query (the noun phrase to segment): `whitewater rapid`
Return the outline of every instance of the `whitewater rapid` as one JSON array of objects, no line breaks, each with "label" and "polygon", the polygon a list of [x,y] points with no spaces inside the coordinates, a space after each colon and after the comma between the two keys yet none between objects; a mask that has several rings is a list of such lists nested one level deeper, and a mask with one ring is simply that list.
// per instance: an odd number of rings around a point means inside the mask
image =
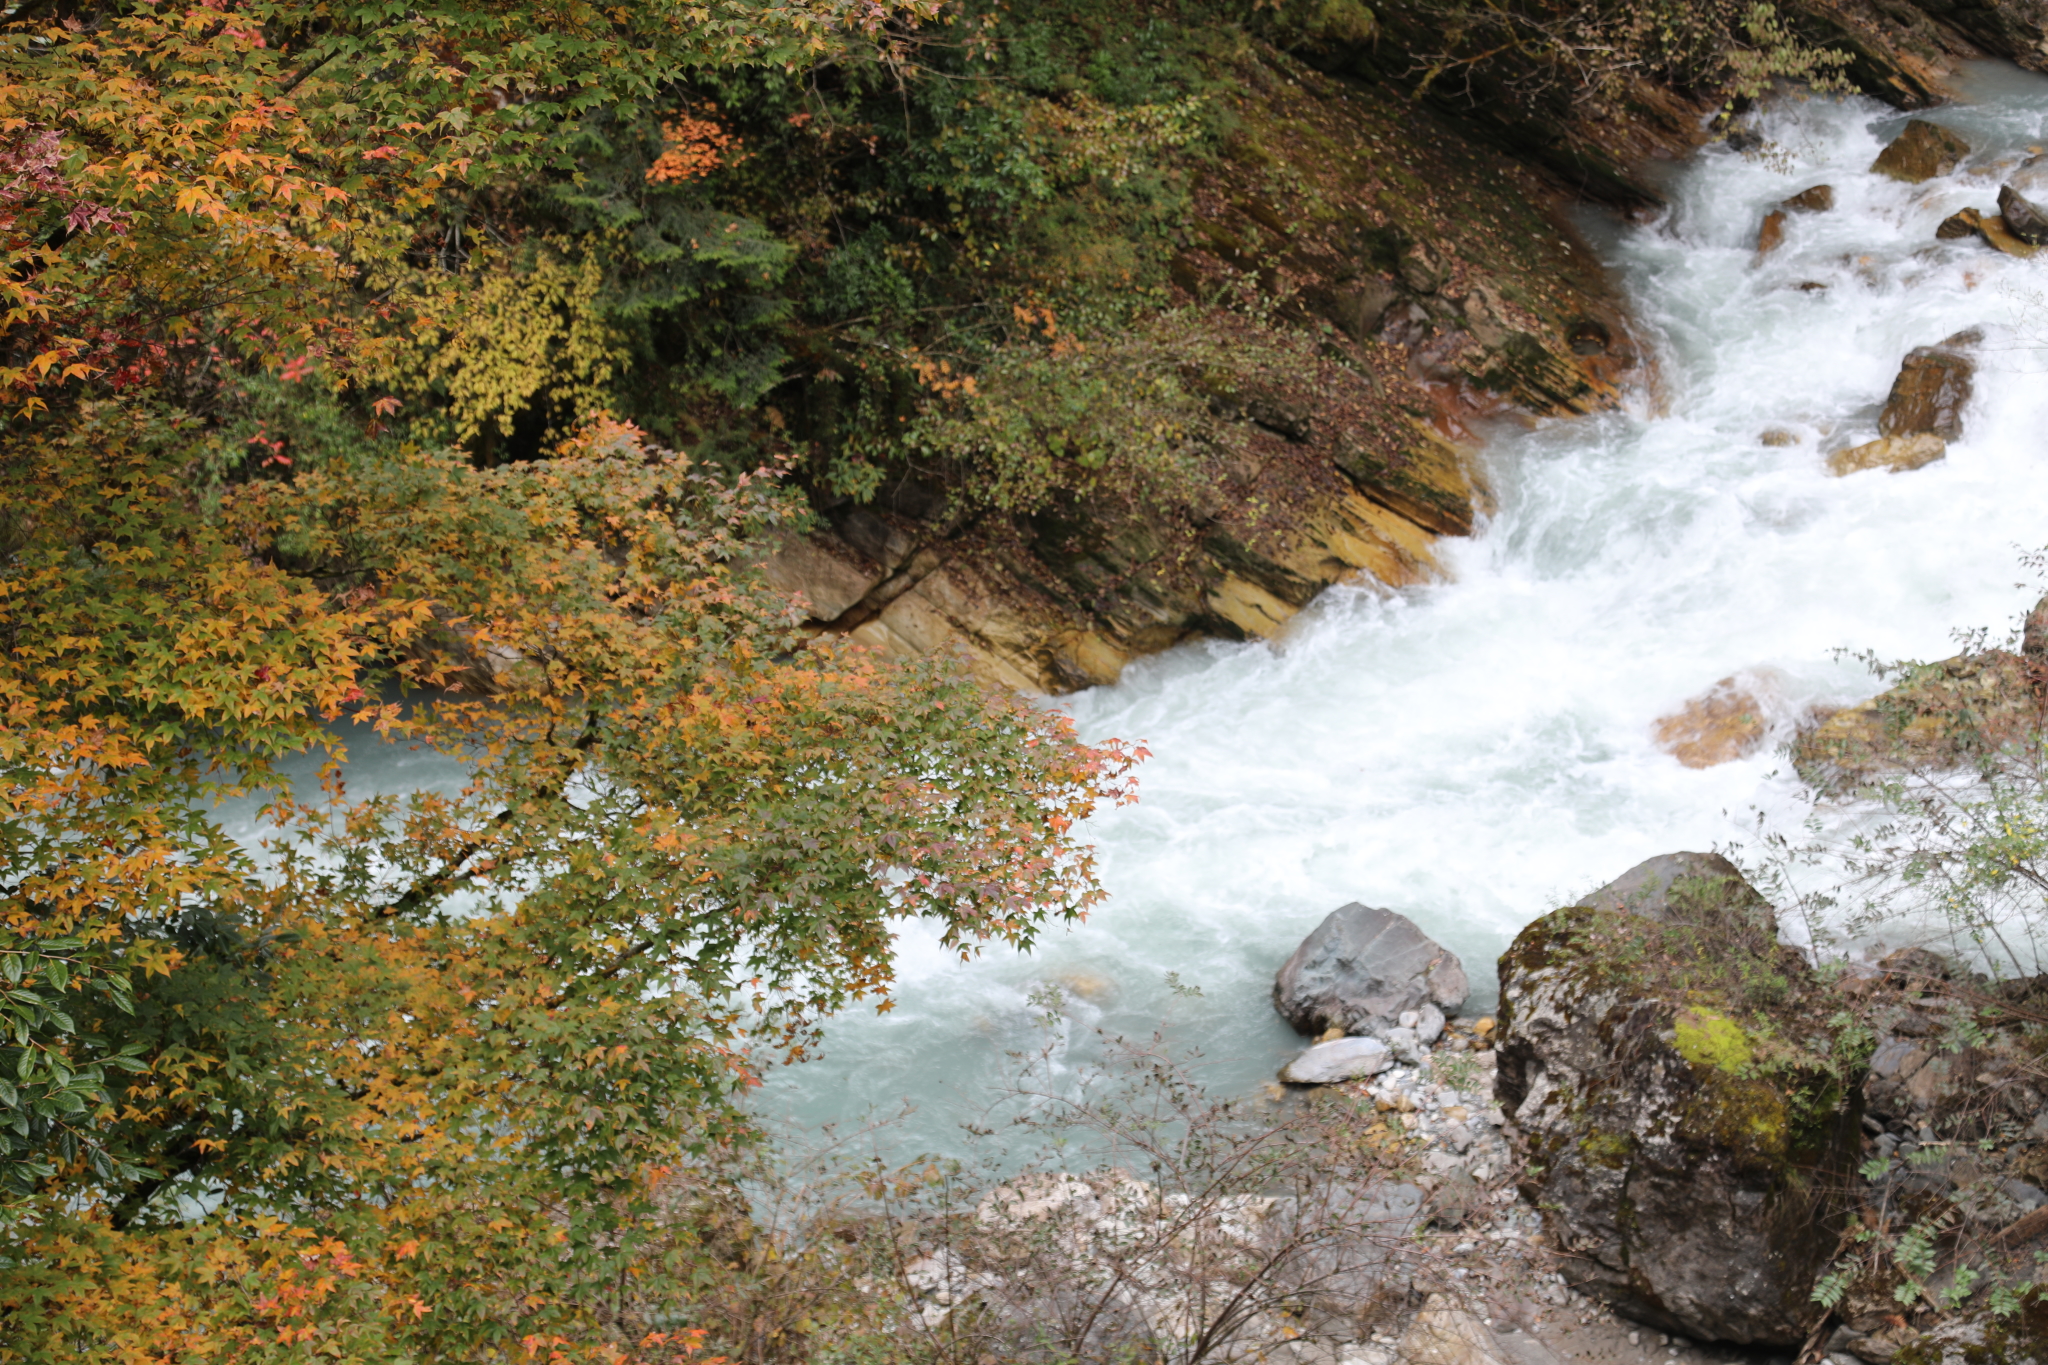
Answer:
[{"label": "whitewater rapid", "polygon": [[[1640,225],[1588,219],[1584,228],[1627,294],[1660,383],[1607,415],[1490,431],[1482,454],[1501,497],[1499,514],[1473,538],[1440,546],[1449,581],[1400,594],[1333,589],[1272,644],[1194,644],[1129,667],[1121,683],[1065,700],[1084,735],[1145,742],[1140,803],[1090,822],[1109,899],[1081,928],[1051,935],[1038,952],[957,963],[918,925],[903,932],[896,1005],[886,1016],[857,1009],[832,1023],[822,1059],[770,1074],[762,1110],[806,1124],[903,1111],[882,1142],[895,1155],[961,1149],[960,1131],[1043,1035],[1031,995],[1051,983],[1065,992],[1065,1062],[1087,1056],[1093,1029],[1145,1036],[1161,1025],[1205,1054],[1212,1086],[1250,1091],[1301,1045],[1268,1004],[1273,970],[1329,910],[1354,899],[1403,911],[1463,957],[1487,1008],[1494,960],[1522,925],[1655,853],[1731,845],[1752,837],[1755,817],[1796,819],[1797,791],[1774,747],[1714,769],[1687,770],[1652,743],[1652,723],[1724,676],[1747,672],[1766,692],[1781,735],[1804,709],[1869,695],[1870,678],[1842,649],[1925,659],[1955,653],[1958,628],[2006,630],[2042,590],[2020,556],[2048,542],[2048,259],[2021,263],[1974,241],[1936,242],[1935,225],[1962,206],[1993,210],[2002,167],[2048,143],[2048,82],[1988,64],[1970,75],[1970,101],[1926,115],[1968,137],[1976,153],[1956,174],[1920,187],[1891,183],[1865,170],[1907,117],[1866,99],[1783,99],[1753,121],[1773,146],[1761,157],[1712,146],[1670,171],[1668,211]],[[1964,434],[1942,462],[1913,473],[1827,477],[1824,452],[1875,437],[1878,409],[1906,351],[1980,324],[1990,329]],[[1833,212],[1791,217],[1783,247],[1757,263],[1758,221],[1779,200],[1819,182],[1835,186]],[[1760,443],[1773,426],[1802,438],[1788,447]]]}]

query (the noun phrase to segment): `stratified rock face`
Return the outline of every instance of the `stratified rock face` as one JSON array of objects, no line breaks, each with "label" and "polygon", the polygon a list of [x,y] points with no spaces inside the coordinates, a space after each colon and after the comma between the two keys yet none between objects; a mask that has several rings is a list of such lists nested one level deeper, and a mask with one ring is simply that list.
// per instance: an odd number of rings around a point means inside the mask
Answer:
[{"label": "stratified rock face", "polygon": [[1276,1010],[1299,1032],[1318,1035],[1337,1027],[1351,1034],[1383,1034],[1401,1027],[1400,1015],[1432,1007],[1451,1013],[1462,1005],[1470,987],[1458,957],[1423,933],[1412,921],[1394,911],[1352,903],[1332,912],[1297,948],[1276,976],[1273,994]]},{"label": "stratified rock face", "polygon": [[1860,1058],[1838,1066],[1826,1055],[1828,1009],[1801,956],[1777,943],[1770,908],[1731,864],[1714,855],[1685,853],[1649,860],[1592,896],[1529,925],[1500,960],[1504,1024],[1497,1088],[1511,1142],[1528,1169],[1520,1192],[1543,1213],[1561,1248],[1580,1259],[1581,1287],[1631,1317],[1696,1338],[1788,1347],[1800,1342],[1811,1314],[1810,1291],[1833,1254],[1858,1153]]},{"label": "stratified rock face", "polygon": [[1902,134],[1882,151],[1870,167],[1871,172],[1908,183],[1919,183],[1951,173],[1971,151],[1969,144],[1957,134],[1939,125],[1920,119],[1909,120]]},{"label": "stratified rock face", "polygon": [[1972,396],[1975,364],[1961,349],[1981,339],[1981,334],[1966,333],[1950,338],[1937,346],[1916,348],[1906,357],[1890,391],[1878,423],[1884,436],[1931,434],[1951,441],[1961,436],[1963,411]]},{"label": "stratified rock face", "polygon": [[2032,157],[2016,171],[2001,188],[1998,203],[2007,229],[2025,243],[2035,246],[2048,245],[2048,155]]}]

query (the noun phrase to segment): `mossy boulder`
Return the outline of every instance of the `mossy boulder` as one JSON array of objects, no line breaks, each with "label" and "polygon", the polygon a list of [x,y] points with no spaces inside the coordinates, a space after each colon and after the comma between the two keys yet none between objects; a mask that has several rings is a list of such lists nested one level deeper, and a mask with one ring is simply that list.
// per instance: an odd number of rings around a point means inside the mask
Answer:
[{"label": "mossy boulder", "polygon": [[1522,1187],[1578,1270],[1579,1287],[1631,1317],[1692,1338],[1772,1346],[1797,1346],[1811,1323],[1811,1289],[1835,1250],[1858,1157],[1862,1056],[1835,1041],[1829,1000],[1798,953],[1778,943],[1771,908],[1730,863],[1712,854],[1675,854],[1645,863],[1587,899],[1532,923],[1499,961],[1504,1003],[1497,1093],[1525,1171]]}]

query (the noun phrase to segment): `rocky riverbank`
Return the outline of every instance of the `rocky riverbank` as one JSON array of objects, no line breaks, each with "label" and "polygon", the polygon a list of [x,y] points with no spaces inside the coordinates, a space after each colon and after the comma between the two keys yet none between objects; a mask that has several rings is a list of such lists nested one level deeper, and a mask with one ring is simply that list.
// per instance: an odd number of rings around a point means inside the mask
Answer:
[{"label": "rocky riverbank", "polygon": [[[1343,25],[1282,26],[1205,57],[1235,126],[1220,157],[1202,168],[1173,243],[1162,307],[1181,311],[1250,288],[1265,336],[1296,338],[1298,355],[1254,384],[1216,388],[1209,405],[1230,426],[1236,453],[1211,470],[1204,499],[1065,498],[1022,515],[971,507],[949,494],[944,469],[900,471],[867,503],[818,492],[819,530],[777,552],[770,575],[805,604],[819,629],[852,635],[896,654],[962,649],[978,669],[1013,686],[1055,693],[1117,680],[1125,663],[1193,636],[1269,637],[1334,581],[1410,586],[1443,573],[1432,543],[1473,532],[1493,501],[1469,440],[1477,416],[1584,414],[1652,382],[1620,298],[1567,216],[1579,200],[1637,212],[1660,203],[1646,161],[1682,154],[1737,125],[1711,123],[1713,93],[1664,90],[1644,81],[1613,107],[1513,115],[1506,100],[1450,99],[1440,87],[1411,98],[1412,71],[1384,63],[1413,44],[1346,39]],[[2039,66],[2046,42],[2039,6],[2008,0],[1973,7],[1809,1],[1786,9],[1793,23],[1848,55],[1851,82],[1905,109],[1939,102],[1958,61],[1990,55]],[[1928,439],[1886,434],[1887,446],[1844,468],[1903,467],[1933,457]],[[1422,22],[1397,5],[1379,17],[1381,39]],[[2003,217],[1983,214],[1958,228],[2003,243]]]},{"label": "rocky riverbank", "polygon": [[[1471,1358],[1528,1362],[1539,1348],[1566,1358],[1621,1360],[1709,1354],[1733,1345],[1854,1363],[2036,1359],[2034,1267],[2048,1236],[2048,1064],[2041,1061],[2048,978],[1993,982],[1923,948],[1819,970],[1777,941],[1775,912],[1730,863],[1710,854],[1654,858],[1595,893],[1530,925],[1501,959],[1503,1017],[1440,1023],[1441,1035],[1417,1039],[1413,1013],[1391,1023],[1354,1009],[1363,1075],[1339,1083],[1373,1112],[1367,1131],[1421,1191],[1422,1226],[1398,1284],[1409,1303],[1470,1312]],[[1315,987],[1324,1001],[1421,994],[1456,963],[1390,911],[1338,910],[1280,975],[1281,987],[1299,986],[1301,959],[1328,960],[1336,929],[1370,920],[1382,931]],[[1417,1358],[1413,1342],[1386,1328],[1366,1343],[1389,1354],[1348,1357],[1381,1365]],[[1304,1056],[1337,1046],[1329,1035]]]}]

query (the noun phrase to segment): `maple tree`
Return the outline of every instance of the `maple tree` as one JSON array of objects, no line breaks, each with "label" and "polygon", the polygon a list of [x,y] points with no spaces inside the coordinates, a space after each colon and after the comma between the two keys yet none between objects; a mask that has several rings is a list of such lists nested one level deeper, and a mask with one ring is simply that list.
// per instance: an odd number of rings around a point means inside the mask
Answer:
[{"label": "maple tree", "polygon": [[[0,392],[9,425],[0,472],[0,1360],[687,1360],[707,1349],[660,1290],[690,1253],[663,1207],[665,1182],[702,1152],[747,1138],[740,1098],[764,1058],[802,1055],[831,1011],[888,993],[892,921],[930,916],[957,949],[1024,944],[1098,895],[1076,822],[1126,789],[1127,751],[1081,745],[1061,718],[981,685],[945,659],[902,665],[810,637],[752,566],[801,512],[773,468],[735,475],[600,416],[542,459],[482,468],[463,451],[353,437],[297,459],[270,442],[223,484],[202,480],[223,389],[271,373],[320,393],[356,393],[374,430],[397,403],[365,387],[424,336],[477,328],[460,291],[416,292],[395,312],[387,280],[451,210],[509,180],[566,165],[578,119],[617,100],[661,105],[666,81],[702,68],[794,63],[853,34],[920,14],[916,4],[816,2],[706,5],[24,4],[0,21]],[[349,746],[411,744],[460,768],[454,786],[386,796],[350,790]],[[678,123],[689,180],[726,144]]]}]

